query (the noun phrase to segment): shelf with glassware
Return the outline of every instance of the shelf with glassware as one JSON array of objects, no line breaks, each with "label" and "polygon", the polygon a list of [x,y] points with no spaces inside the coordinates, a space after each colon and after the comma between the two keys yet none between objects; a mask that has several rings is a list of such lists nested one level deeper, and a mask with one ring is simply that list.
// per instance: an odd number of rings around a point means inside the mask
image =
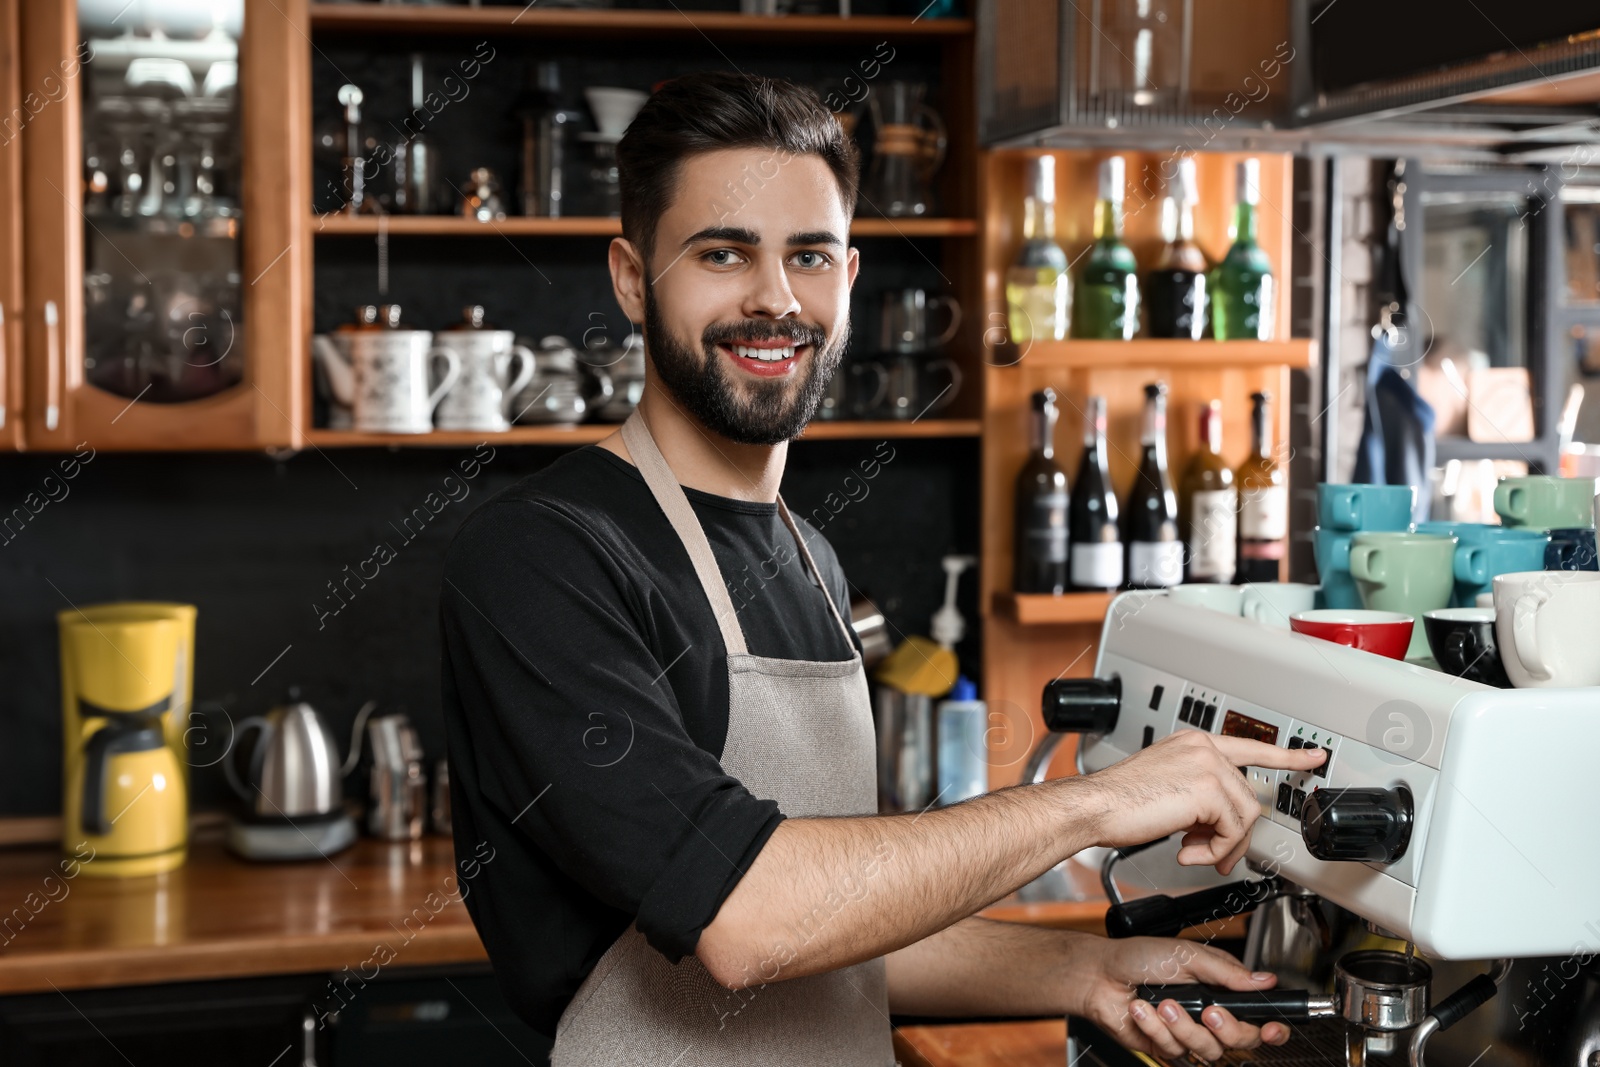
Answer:
[{"label": "shelf with glassware", "polygon": [[[314,216],[312,224],[314,235],[345,236],[374,236],[385,232],[392,236],[453,236],[457,237],[498,236],[533,237],[556,236],[621,236],[620,218],[611,216],[539,217],[509,216],[484,220],[448,215],[351,215],[333,213]],[[978,234],[977,219],[903,217],[899,218],[858,217],[851,222],[851,237],[969,237]]]},{"label": "shelf with glassware", "polygon": [[[1130,498],[1155,500],[1162,531],[1179,528],[1182,475],[1202,448],[1201,420],[1215,418],[1220,465],[1232,472],[1245,463],[1253,434],[1251,394],[1271,395],[1267,445],[1287,440],[1289,374],[1317,358],[1313,342],[1288,338],[1288,302],[1263,296],[1262,259],[1276,282],[1290,263],[1291,160],[1288,156],[1211,153],[1192,156],[1097,150],[989,152],[981,162],[984,319],[989,325],[983,374],[983,580],[985,697],[1017,738],[1037,736],[1039,692],[1050,678],[1093,670],[1100,629],[1123,573],[1092,592],[1066,581],[1060,594],[1015,591],[1019,475],[1030,456],[1030,412],[1040,391],[1053,390],[1063,426],[1055,438],[1061,470],[1070,475],[1080,468],[1079,430],[1100,402],[1101,493],[1127,512]],[[1220,269],[1237,243],[1239,166],[1252,158],[1254,247],[1243,272]],[[1159,383],[1165,429],[1160,438],[1171,494],[1138,494],[1151,453],[1150,392]],[[1144,529],[1132,534],[1115,524],[1116,546],[1100,553],[1126,571],[1131,540],[1153,560],[1167,533]],[[1220,331],[1194,316],[1196,291],[1214,280],[1232,302]],[[990,786],[1009,784],[1016,770],[997,756]],[[1081,471],[1067,484],[1066,505],[1082,495]],[[1070,543],[1071,515],[1060,516]],[[1166,195],[1179,185],[1187,188],[1181,198]],[[1163,570],[1156,585],[1173,578]]]},{"label": "shelf with glassware", "polygon": [[[481,432],[438,430],[417,434],[378,433],[318,428],[305,431],[305,442],[310,447],[472,447],[485,442],[497,445],[579,446],[597,442],[619,429],[619,424],[585,423],[571,426],[514,426],[502,432]],[[796,441],[978,437],[981,427],[977,420],[952,419],[905,422],[890,420],[862,420],[828,423],[814,421]]]},{"label": "shelf with glassware", "polygon": [[26,303],[5,308],[7,376],[22,370],[26,391],[14,412],[29,450],[119,449],[146,450],[265,448],[292,445],[301,363],[278,355],[295,351],[307,259],[294,253],[303,223],[293,205],[307,199],[304,138],[295,136],[294,108],[284,108],[284,85],[305,62],[297,33],[270,5],[238,1],[200,15],[174,6],[152,14],[133,29],[92,6],[75,4],[15,5],[0,47],[22,59],[21,85],[66,84],[69,92],[28,114],[19,190],[3,190],[5,206],[21,222]]},{"label": "shelf with glassware", "polygon": [[430,7],[419,5],[363,5],[311,2],[309,9],[312,30],[367,34],[523,34],[544,37],[658,38],[663,36],[704,37],[721,41],[767,41],[829,43],[844,39],[876,39],[902,37],[940,39],[972,37],[975,23],[969,18],[928,18],[899,16],[749,15],[737,12],[696,10],[675,5],[663,10],[549,9],[529,4],[498,7]]}]

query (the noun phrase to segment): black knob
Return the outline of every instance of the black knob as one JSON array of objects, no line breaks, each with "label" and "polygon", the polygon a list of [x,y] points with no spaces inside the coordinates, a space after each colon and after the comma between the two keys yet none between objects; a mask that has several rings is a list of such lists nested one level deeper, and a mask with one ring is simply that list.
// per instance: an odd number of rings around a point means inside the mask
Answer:
[{"label": "black knob", "polygon": [[1106,734],[1115,729],[1120,710],[1121,686],[1119,677],[1109,679],[1077,678],[1057,679],[1047,684],[1043,696],[1042,709],[1045,725],[1050,731],[1096,734]]},{"label": "black knob", "polygon": [[1301,819],[1301,832],[1311,854],[1320,860],[1391,863],[1401,858],[1407,849],[1413,825],[1414,810],[1411,792],[1402,784],[1394,788],[1316,789],[1304,802]]}]

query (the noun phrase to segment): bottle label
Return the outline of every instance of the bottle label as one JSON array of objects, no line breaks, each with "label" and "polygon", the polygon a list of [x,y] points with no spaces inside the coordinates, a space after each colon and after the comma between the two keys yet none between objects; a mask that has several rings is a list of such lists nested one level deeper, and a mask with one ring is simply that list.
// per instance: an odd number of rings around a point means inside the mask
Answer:
[{"label": "bottle label", "polygon": [[1026,534],[1028,548],[1033,559],[1054,564],[1065,564],[1068,559],[1068,533],[1067,520],[1069,497],[1067,493],[1057,492],[1039,496],[1032,501]]},{"label": "bottle label", "polygon": [[1130,581],[1145,586],[1170,586],[1182,583],[1183,547],[1179,540],[1155,542],[1131,542],[1129,552]]},{"label": "bottle label", "polygon": [[1230,579],[1236,569],[1237,496],[1233,488],[1222,490],[1195,492],[1191,500],[1191,526],[1189,532],[1190,574],[1193,579]]},{"label": "bottle label", "polygon": [[1113,589],[1121,586],[1123,577],[1123,549],[1120,542],[1081,542],[1072,545],[1070,565],[1071,581],[1073,585],[1083,587]]},{"label": "bottle label", "polygon": [[1240,533],[1243,539],[1261,541],[1283,541],[1288,535],[1288,504],[1286,487],[1279,485],[1262,487],[1246,491],[1243,496],[1240,518]]}]

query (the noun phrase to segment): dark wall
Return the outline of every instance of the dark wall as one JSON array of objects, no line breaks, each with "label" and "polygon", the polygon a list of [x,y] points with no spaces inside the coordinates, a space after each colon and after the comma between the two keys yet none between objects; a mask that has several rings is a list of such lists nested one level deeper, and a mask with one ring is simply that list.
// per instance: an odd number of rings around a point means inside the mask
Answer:
[{"label": "dark wall", "polygon": [[[25,524],[0,530],[0,698],[6,733],[0,745],[0,816],[58,812],[60,785],[60,700],[56,612],[77,605],[124,599],[175,600],[199,605],[194,698],[211,729],[192,738],[195,807],[218,807],[229,796],[215,761],[229,737],[229,721],[266,710],[297,684],[339,732],[347,732],[357,707],[371,697],[413,716],[430,757],[443,755],[436,602],[443,550],[464,517],[501,488],[554,460],[559,449],[504,446],[484,452],[475,478],[461,476],[473,449],[309,450],[281,460],[253,454],[96,455],[63,482],[59,456],[29,455],[0,458],[0,503],[8,516],[31,492],[55,497]],[[862,441],[794,444],[783,493],[793,509],[820,524],[857,588],[878,599],[899,634],[925,633],[942,594],[941,554],[977,550],[978,446],[975,441]],[[393,546],[396,556],[341,608],[327,588],[372,554],[379,541]],[[453,473],[462,489],[427,523],[402,524]],[[962,610],[976,623],[975,578],[965,580]],[[882,466],[876,478],[864,481],[859,463],[875,456]],[[976,663],[976,634],[962,646],[969,672]]]}]

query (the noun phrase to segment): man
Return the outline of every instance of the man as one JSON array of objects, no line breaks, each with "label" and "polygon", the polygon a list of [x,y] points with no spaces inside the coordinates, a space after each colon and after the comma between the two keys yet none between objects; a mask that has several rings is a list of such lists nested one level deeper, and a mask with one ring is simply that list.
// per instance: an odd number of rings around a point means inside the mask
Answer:
[{"label": "man", "polygon": [[1132,1048],[1215,1059],[1225,1050],[1288,1039],[1281,1023],[1255,1029],[1214,1008],[1200,1021],[1132,999],[1133,984],[1195,981],[1262,990],[1274,982],[1210,947],[1154,938],[1123,941],[976,919],[974,914],[1084,847],[1135,844],[1185,830],[1180,861],[1233,869],[1260,809],[1236,766],[1311,768],[1322,754],[1184,731],[1103,772],[1006,790],[919,815],[877,816],[868,687],[843,612],[849,589],[827,541],[787,513],[778,495],[788,441],[805,427],[845,348],[857,252],[845,244],[857,190],[855,148],[811,91],[764,78],[711,73],[672,81],[654,93],[619,145],[624,234],[608,252],[616,299],[632,321],[643,322],[650,369],[640,408],[620,432],[521,481],[470,516],[449,550],[441,608],[457,854],[483,859],[467,903],[510,1001],[531,1025],[554,1039],[554,1064],[891,1065],[888,1014],[1079,1014],[1104,1024]]}]

